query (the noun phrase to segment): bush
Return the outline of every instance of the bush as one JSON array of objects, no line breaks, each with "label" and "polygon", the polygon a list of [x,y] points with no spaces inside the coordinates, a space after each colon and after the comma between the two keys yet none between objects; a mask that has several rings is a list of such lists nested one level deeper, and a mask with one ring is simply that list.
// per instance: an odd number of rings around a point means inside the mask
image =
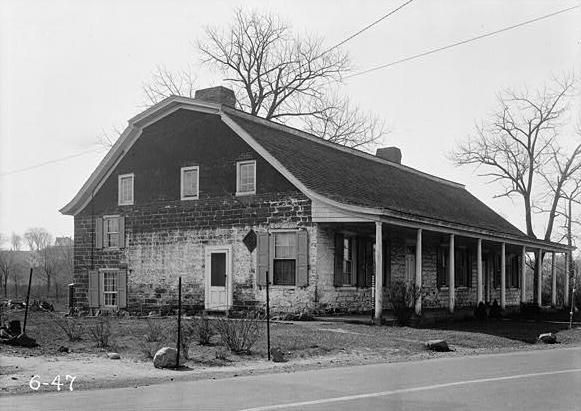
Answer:
[{"label": "bush", "polygon": [[164,320],[158,320],[146,319],[147,329],[145,334],[134,335],[138,348],[147,359],[153,359],[153,358],[158,350],[166,345],[165,342],[168,330]]},{"label": "bush", "polygon": [[201,318],[196,318],[195,321],[197,328],[198,343],[201,345],[211,345],[211,338],[215,333],[215,332],[208,318],[204,316]]},{"label": "bush", "polygon": [[[197,328],[197,324],[193,321],[186,321],[182,320],[181,324],[180,345],[180,353],[186,360],[189,359],[189,348],[192,342],[198,337]],[[171,327],[171,332],[169,332],[170,338],[169,345],[175,346],[177,339],[177,323],[173,323],[167,326]]]},{"label": "bush", "polygon": [[97,347],[104,348],[109,347],[109,341],[111,334],[111,325],[109,317],[101,317],[92,324],[88,326],[88,329],[92,340],[97,343]]},{"label": "bush", "polygon": [[250,312],[245,315],[245,318],[230,319],[228,318],[218,318],[215,323],[216,330],[220,335],[222,343],[234,353],[249,353],[252,347],[256,342],[260,336],[260,329],[259,314],[256,312]]},{"label": "bush", "polygon": [[64,331],[67,336],[69,341],[77,341],[81,340],[84,330],[84,326],[81,320],[77,318],[73,317],[63,317],[59,315],[53,315],[52,318],[53,322],[61,329]]},{"label": "bush", "polygon": [[408,325],[414,312],[414,307],[416,299],[420,296],[420,287],[417,287],[413,284],[402,281],[395,281],[388,290],[388,294],[392,307],[394,315],[396,318],[398,325],[403,326]]}]

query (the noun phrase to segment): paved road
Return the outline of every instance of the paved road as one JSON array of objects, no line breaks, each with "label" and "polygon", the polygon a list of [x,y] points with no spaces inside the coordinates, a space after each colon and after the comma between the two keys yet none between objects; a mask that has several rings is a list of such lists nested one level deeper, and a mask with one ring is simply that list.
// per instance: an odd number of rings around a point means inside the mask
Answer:
[{"label": "paved road", "polygon": [[378,409],[401,410],[443,410],[460,409],[485,410],[581,410],[581,347],[433,360],[393,364],[383,364],[305,371],[287,374],[264,375],[191,382],[181,382],[147,387],[52,393],[0,398],[0,410],[160,410],[165,409],[246,410],[300,409],[315,410],[367,410]]}]

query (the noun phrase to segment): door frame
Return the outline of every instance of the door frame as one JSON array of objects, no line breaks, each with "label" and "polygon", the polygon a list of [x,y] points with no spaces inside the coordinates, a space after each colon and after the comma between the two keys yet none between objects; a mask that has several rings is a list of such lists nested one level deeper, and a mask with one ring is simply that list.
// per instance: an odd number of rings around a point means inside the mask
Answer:
[{"label": "door frame", "polygon": [[[215,245],[211,246],[205,246],[205,294],[204,305],[206,309],[218,311],[228,311],[232,306],[233,295],[232,282],[233,273],[232,275],[233,260],[232,245]],[[226,279],[225,283],[226,301],[227,306],[222,310],[209,307],[209,301],[211,282],[211,255],[214,253],[226,253]]]}]

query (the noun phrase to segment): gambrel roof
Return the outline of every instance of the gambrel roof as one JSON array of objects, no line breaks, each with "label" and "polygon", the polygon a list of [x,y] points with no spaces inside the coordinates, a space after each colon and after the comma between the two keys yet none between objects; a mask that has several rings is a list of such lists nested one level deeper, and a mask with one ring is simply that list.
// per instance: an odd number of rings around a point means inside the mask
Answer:
[{"label": "gambrel roof", "polygon": [[440,231],[470,235],[501,241],[505,239],[525,245],[541,246],[549,250],[566,250],[567,246],[530,238],[467,191],[463,185],[439,178],[400,164],[391,162],[361,151],[334,144],[295,129],[259,118],[227,106],[188,98],[173,96],[157,104],[130,120],[128,127],[73,200],[62,209],[61,213],[74,215],[82,210],[115,166],[139,137],[143,128],[180,109],[217,115],[228,126],[300,190],[318,204],[323,204],[370,221],[387,221],[415,227],[435,228]]}]

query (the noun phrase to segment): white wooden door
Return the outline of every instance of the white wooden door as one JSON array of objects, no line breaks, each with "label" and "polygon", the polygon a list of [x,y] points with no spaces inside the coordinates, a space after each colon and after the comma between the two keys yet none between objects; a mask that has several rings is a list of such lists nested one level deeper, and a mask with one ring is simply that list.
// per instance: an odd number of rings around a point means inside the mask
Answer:
[{"label": "white wooden door", "polygon": [[210,310],[223,311],[228,310],[231,306],[232,297],[231,254],[231,249],[228,247],[211,246],[206,249],[206,289],[205,308]]}]

